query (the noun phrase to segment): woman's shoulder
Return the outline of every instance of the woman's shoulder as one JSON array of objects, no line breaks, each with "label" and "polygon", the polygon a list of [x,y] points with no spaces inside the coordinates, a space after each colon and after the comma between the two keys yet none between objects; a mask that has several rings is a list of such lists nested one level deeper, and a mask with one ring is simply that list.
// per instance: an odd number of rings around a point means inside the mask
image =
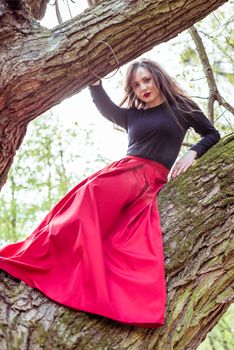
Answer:
[{"label": "woman's shoulder", "polygon": [[172,108],[177,114],[183,118],[183,119],[188,121],[188,118],[195,117],[200,114],[203,113],[201,109],[197,103],[188,97],[184,97],[181,99],[177,99],[176,103],[173,104]]}]

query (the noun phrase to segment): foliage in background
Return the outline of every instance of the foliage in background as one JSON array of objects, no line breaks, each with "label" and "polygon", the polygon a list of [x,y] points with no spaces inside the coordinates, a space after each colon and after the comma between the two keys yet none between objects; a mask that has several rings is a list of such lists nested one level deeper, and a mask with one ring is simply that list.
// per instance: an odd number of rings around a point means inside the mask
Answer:
[{"label": "foliage in background", "polygon": [[207,336],[204,342],[199,346],[197,350],[233,350],[234,348],[234,325],[233,321],[234,317],[234,305],[231,305],[224,315],[223,316],[218,323]]},{"label": "foliage in background", "polygon": [[[199,22],[195,26],[201,38],[206,50],[218,88],[221,94],[229,103],[233,105],[233,102],[231,98],[231,92],[233,88],[234,76],[233,66],[234,67],[233,43],[234,27],[233,29],[234,11],[234,2],[230,1],[229,3],[221,7],[205,19]],[[189,78],[191,91],[195,97],[203,106],[205,111],[207,110],[208,94],[207,83],[195,45],[188,31],[183,32],[183,40],[187,42],[184,46],[184,42],[180,41],[180,57],[183,68],[183,72],[184,76]],[[234,130],[233,115],[216,102],[215,117],[216,122],[221,120],[221,125],[219,125],[222,130],[222,125],[228,125],[232,133]]]},{"label": "foliage in background", "polygon": [[65,119],[61,120],[50,111],[50,112],[36,119],[31,123],[23,144],[18,151],[9,174],[8,180],[1,193],[0,204],[0,240],[15,241],[20,239],[28,235],[36,225],[59,200],[78,182],[87,175],[104,166],[108,163],[108,159],[105,159],[98,151],[97,147],[93,147],[92,135],[94,126],[90,124],[90,130],[83,130],[75,121],[71,127],[66,127]]}]

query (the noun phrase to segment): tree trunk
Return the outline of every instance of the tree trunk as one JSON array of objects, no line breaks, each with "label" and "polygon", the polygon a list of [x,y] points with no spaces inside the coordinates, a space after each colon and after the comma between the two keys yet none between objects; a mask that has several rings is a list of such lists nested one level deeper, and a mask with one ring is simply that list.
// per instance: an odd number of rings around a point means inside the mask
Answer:
[{"label": "tree trunk", "polygon": [[0,350],[20,350],[27,349],[32,350],[49,349],[122,350],[194,350],[216,323],[234,299],[233,287],[234,275],[234,235],[234,166],[233,162],[234,142],[234,133],[223,139],[205,154],[184,174],[168,182],[159,195],[159,208],[164,238],[164,242],[168,297],[167,306],[166,323],[164,327],[157,329],[147,329],[122,325],[116,322],[103,317],[82,312],[74,311],[50,301],[38,291],[16,281],[4,273],[0,272]]},{"label": "tree trunk", "polygon": [[[35,0],[24,0],[13,2],[9,0],[0,0],[0,69],[1,73],[0,90],[0,189],[5,182],[16,151],[19,147],[25,134],[28,123],[46,110],[78,92],[96,79],[91,71],[95,70],[95,74],[103,76],[112,71],[118,66],[127,62],[152,48],[157,44],[167,41],[195,23],[226,2],[228,0],[201,0],[187,1],[147,0],[143,1],[117,0],[104,1],[71,20],[60,25],[51,30],[44,28],[31,17],[42,18],[46,2],[40,0],[37,8]],[[100,39],[110,44],[118,58],[120,64],[117,64],[108,46],[100,43]]]}]

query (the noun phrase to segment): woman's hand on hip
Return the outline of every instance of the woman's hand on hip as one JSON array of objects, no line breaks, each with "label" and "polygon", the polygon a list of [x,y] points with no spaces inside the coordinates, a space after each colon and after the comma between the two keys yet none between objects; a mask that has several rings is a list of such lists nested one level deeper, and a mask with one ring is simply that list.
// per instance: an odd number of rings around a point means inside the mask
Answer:
[{"label": "woman's hand on hip", "polygon": [[170,176],[172,178],[174,178],[182,173],[183,173],[194,163],[197,152],[192,150],[189,150],[186,154],[179,159],[173,166]]}]

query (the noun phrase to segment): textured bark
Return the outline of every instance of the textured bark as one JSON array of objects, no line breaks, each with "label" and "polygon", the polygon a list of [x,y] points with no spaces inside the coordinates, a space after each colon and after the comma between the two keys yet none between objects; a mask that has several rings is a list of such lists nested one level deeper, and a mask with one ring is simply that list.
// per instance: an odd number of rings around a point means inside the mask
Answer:
[{"label": "textured bark", "polygon": [[28,1],[30,5],[32,16],[36,19],[41,20],[44,16],[46,11],[47,3],[50,1],[46,0],[39,0],[41,1],[35,0],[26,0],[24,1]]},{"label": "textured bark", "polygon": [[1,7],[3,5],[11,10],[16,13],[17,12],[22,11],[26,13],[29,17],[33,17],[34,19],[41,20],[44,16],[46,11],[48,0],[1,0],[0,3]]},{"label": "textured bark", "polygon": [[[163,0],[143,1],[117,0],[104,1],[94,7],[85,11],[80,15],[50,30],[42,27],[29,14],[26,7],[21,7],[17,10],[8,5],[13,1],[0,0],[0,70],[1,74],[0,89],[0,189],[4,184],[15,153],[19,147],[25,134],[28,122],[68,97],[78,92],[96,79],[89,70],[94,70],[97,75],[102,76],[114,70],[117,66],[109,48],[97,41],[103,40],[109,43],[115,52],[121,65],[147,51],[157,44],[168,40],[201,19],[228,0],[193,0],[177,0],[173,1]],[[39,1],[39,7],[45,2]],[[26,5],[31,2],[25,0]]]},{"label": "textured bark", "polygon": [[[13,2],[14,3],[18,3],[19,5],[20,6],[27,11],[29,15],[38,20],[40,20],[44,17],[49,0],[18,0]],[[11,1],[8,0],[8,2],[12,2],[13,1],[9,0]]]},{"label": "textured bark", "polygon": [[104,0],[87,0],[88,4],[90,7],[93,6],[97,5],[97,4],[102,2]]},{"label": "textured bark", "polygon": [[0,350],[80,349],[111,350],[125,349],[130,350],[194,350],[226,310],[234,298],[234,235],[234,166],[233,162],[234,142],[234,133],[223,139],[198,160],[186,173],[169,182],[159,194],[159,210],[161,214],[161,221],[164,237],[164,242],[168,297],[167,306],[166,325],[159,329],[146,329],[121,325],[106,318],[68,309],[49,300],[39,292],[21,283],[17,282],[3,272],[0,273]]}]

